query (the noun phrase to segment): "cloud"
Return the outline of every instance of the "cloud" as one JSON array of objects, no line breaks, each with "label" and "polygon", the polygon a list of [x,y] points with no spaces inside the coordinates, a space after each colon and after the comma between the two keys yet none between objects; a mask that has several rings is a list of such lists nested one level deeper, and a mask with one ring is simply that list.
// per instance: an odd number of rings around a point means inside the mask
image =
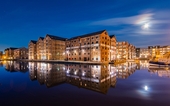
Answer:
[{"label": "cloud", "polygon": [[148,21],[152,19],[153,14],[151,13],[146,13],[148,14],[143,14],[127,17],[123,17],[115,18],[111,18],[103,20],[97,21],[90,23],[90,25],[96,25],[111,26],[125,24],[134,24],[134,25],[136,24],[140,24]]},{"label": "cloud", "polygon": [[90,23],[89,25],[94,25],[109,26],[122,25],[126,24],[135,25],[140,25],[146,23],[156,24],[165,23],[170,23],[170,14],[169,16],[170,11],[168,10],[164,10],[166,11],[151,12],[151,10],[148,14],[148,12],[146,13],[142,13],[137,15],[126,17],[110,18],[102,20],[95,21]]}]

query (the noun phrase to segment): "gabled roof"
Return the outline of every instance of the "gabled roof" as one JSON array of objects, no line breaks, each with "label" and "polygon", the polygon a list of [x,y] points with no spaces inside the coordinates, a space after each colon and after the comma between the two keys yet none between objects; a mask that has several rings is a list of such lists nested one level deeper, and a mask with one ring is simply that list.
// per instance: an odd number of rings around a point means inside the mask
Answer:
[{"label": "gabled roof", "polygon": [[19,48],[10,47],[9,49],[14,50]]},{"label": "gabled roof", "polygon": [[67,38],[64,38],[57,36],[47,34],[46,36],[48,36],[52,39],[65,41]]},{"label": "gabled roof", "polygon": [[19,48],[9,47],[11,48],[7,48],[3,51],[10,50],[10,49],[13,50],[17,49]]},{"label": "gabled roof", "polygon": [[45,38],[43,37],[39,37],[39,39],[43,40]]},{"label": "gabled roof", "polygon": [[34,40],[29,41],[35,44],[38,42]]},{"label": "gabled roof", "polygon": [[91,36],[100,34],[104,32],[105,31],[107,30],[102,30],[100,31],[94,32],[87,34],[82,35],[70,38],[69,40],[75,39],[79,37],[81,38]]},{"label": "gabled roof", "polygon": [[110,38],[115,37],[116,39],[116,36],[114,35],[110,35]]}]

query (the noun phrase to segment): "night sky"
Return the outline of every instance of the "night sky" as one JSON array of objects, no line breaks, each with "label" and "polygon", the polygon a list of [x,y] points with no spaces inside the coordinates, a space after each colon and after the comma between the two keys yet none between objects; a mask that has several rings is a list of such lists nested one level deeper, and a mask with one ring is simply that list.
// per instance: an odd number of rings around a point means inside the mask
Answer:
[{"label": "night sky", "polygon": [[106,29],[110,35],[115,34],[117,38],[117,41],[127,41],[133,44],[137,47],[146,47],[150,45],[170,45],[170,0],[0,0],[0,50],[4,51],[3,50],[8,47],[28,47],[29,40],[37,40],[41,36],[43,37],[47,34],[55,35],[68,38],[72,37],[101,30]]}]

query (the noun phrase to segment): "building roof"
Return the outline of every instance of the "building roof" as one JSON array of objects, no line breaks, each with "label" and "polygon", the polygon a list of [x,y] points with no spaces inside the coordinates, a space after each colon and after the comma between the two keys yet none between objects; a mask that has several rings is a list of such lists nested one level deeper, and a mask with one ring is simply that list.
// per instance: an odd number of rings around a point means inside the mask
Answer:
[{"label": "building roof", "polygon": [[45,37],[40,37],[38,38],[43,40],[44,38]]},{"label": "building roof", "polygon": [[33,40],[29,41],[33,43],[36,44],[37,41]]},{"label": "building roof", "polygon": [[114,35],[110,35],[110,38],[115,37],[116,39],[116,36]]},{"label": "building roof", "polygon": [[48,36],[52,39],[65,41],[67,38],[64,38],[57,36],[47,34],[46,36]]},{"label": "building roof", "polygon": [[75,39],[79,37],[81,38],[91,36],[103,33],[103,32],[107,30],[102,30],[100,31],[94,32],[87,34],[82,35],[70,38],[69,40]]},{"label": "building roof", "polygon": [[110,38],[115,38],[117,42],[116,35],[110,35]]},{"label": "building roof", "polygon": [[9,49],[14,50],[19,48],[9,47],[11,48],[6,48],[5,51],[7,50],[11,50]]}]

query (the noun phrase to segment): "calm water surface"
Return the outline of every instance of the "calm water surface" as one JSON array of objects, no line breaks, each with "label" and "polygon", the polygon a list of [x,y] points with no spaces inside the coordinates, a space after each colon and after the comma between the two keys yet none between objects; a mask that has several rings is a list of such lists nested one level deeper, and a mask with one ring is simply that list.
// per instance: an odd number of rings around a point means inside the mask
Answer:
[{"label": "calm water surface", "polygon": [[69,106],[73,105],[80,106],[121,106],[170,106],[170,69],[152,67],[148,67],[147,61],[142,61],[138,64],[132,63],[125,63],[117,66],[107,64],[101,65],[72,64],[43,63],[35,62],[30,62],[28,63],[24,62],[8,61],[0,62],[0,106],[43,106],[64,105]]}]

